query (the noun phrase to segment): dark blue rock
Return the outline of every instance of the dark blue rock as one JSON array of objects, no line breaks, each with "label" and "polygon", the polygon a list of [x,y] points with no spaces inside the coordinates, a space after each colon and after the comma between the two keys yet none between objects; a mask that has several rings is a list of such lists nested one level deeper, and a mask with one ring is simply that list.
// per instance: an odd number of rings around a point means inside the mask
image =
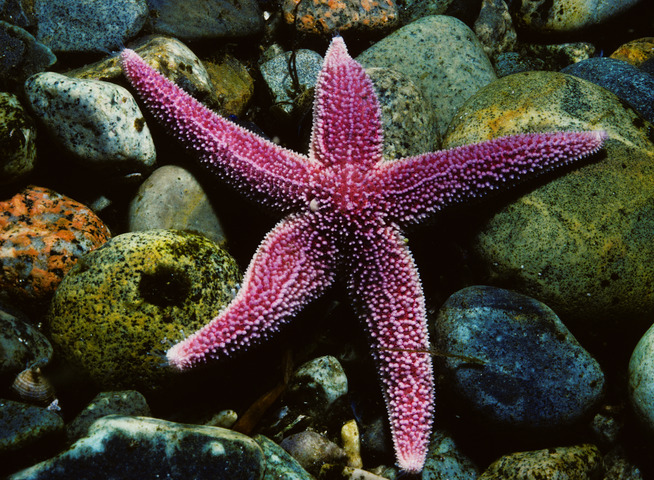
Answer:
[{"label": "dark blue rock", "polygon": [[605,88],[627,103],[650,122],[654,122],[654,78],[636,67],[624,61],[611,58],[602,57],[589,59],[570,65],[560,71],[589,81]]},{"label": "dark blue rock", "polygon": [[438,351],[461,356],[466,358],[445,357],[446,373],[449,378],[446,385],[486,419],[520,427],[555,427],[572,423],[588,413],[600,398],[604,384],[604,376],[597,362],[586,352],[549,307],[527,296],[494,287],[476,286],[461,290],[450,297],[442,307],[430,333]]},{"label": "dark blue rock", "polygon": [[2,48],[2,55],[0,55],[0,84],[3,88],[12,87],[20,83],[33,74],[44,70],[56,62],[56,58],[49,48],[37,41],[32,35],[22,28],[0,21],[0,44]]}]

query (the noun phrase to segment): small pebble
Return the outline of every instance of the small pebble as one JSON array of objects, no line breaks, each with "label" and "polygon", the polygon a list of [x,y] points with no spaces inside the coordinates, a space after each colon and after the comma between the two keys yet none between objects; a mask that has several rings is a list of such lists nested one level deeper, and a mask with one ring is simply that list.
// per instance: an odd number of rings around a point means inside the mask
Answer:
[{"label": "small pebble", "polygon": [[0,185],[6,185],[21,179],[32,172],[36,158],[36,128],[34,122],[24,109],[15,95],[0,91]]},{"label": "small pebble", "polygon": [[335,357],[329,356],[324,356],[312,360],[304,364],[297,369],[290,380],[287,393],[289,402],[298,403],[317,408],[323,411],[327,409],[339,398],[348,393],[348,381],[341,365]]},{"label": "small pebble", "polygon": [[615,59],[625,61],[637,67],[646,61],[654,58],[654,37],[645,37],[630,41],[618,47],[609,57]]},{"label": "small pebble", "polygon": [[284,439],[281,443],[281,447],[289,453],[304,468],[310,473],[316,475],[318,474],[322,465],[326,463],[343,463],[347,461],[346,453],[337,445],[318,433],[311,431],[304,431],[290,436]]},{"label": "small pebble", "polygon": [[259,445],[263,452],[266,463],[266,469],[265,474],[262,480],[312,480],[315,478],[307,472],[295,459],[280,446],[265,436],[257,434],[253,438]]},{"label": "small pebble", "polygon": [[45,365],[51,360],[53,353],[53,348],[46,336],[28,322],[26,318],[0,308],[0,375],[6,375],[15,374],[35,362]]},{"label": "small pebble", "polygon": [[361,451],[359,432],[357,424],[355,420],[350,420],[344,424],[341,430],[341,440],[345,454],[348,459],[347,466],[354,468],[361,468],[363,464],[361,456]]},{"label": "small pebble", "polygon": [[201,185],[190,172],[181,167],[173,165],[166,165],[154,171],[146,181],[142,183],[136,195],[131,201],[129,209],[129,230],[134,232],[158,229],[173,229],[189,231],[201,234],[220,245],[226,244],[223,229],[210,201]]}]

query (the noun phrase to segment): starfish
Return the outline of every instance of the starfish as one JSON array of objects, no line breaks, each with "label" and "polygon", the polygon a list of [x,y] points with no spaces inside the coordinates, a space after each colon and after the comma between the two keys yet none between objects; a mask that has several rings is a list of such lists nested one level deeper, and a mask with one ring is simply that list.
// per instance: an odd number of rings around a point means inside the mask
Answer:
[{"label": "starfish", "polygon": [[182,371],[205,361],[227,357],[267,338],[295,315],[306,304],[324,292],[339,276],[344,279],[356,311],[366,326],[383,389],[398,466],[408,473],[423,470],[434,416],[434,381],[426,322],[426,307],[419,274],[402,231],[446,207],[469,200],[589,155],[600,149],[606,134],[600,131],[523,134],[391,161],[382,158],[383,135],[376,91],[362,66],[349,56],[343,38],[336,36],[329,46],[316,84],[312,131],[308,156],[285,149],[217,115],[147,65],[135,52],[125,49],[120,56],[124,72],[147,106],[187,147],[199,154],[200,160],[226,182],[253,199],[285,215],[260,244],[245,274],[241,289],[230,304],[204,327],[168,350],[167,362]]}]

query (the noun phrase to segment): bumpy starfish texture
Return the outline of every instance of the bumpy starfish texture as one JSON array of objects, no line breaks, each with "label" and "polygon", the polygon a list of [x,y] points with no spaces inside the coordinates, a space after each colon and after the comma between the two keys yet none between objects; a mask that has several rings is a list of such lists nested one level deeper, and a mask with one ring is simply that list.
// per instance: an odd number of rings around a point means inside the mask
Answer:
[{"label": "bumpy starfish texture", "polygon": [[391,161],[382,159],[383,136],[377,95],[363,68],[349,56],[342,38],[336,36],[329,47],[315,88],[314,120],[308,157],[289,151],[218,116],[149,67],[134,51],[124,49],[121,59],[126,75],[154,114],[215,173],[244,194],[286,215],[264,239],[246,272],[241,290],[225,310],[199,331],[172,347],[167,353],[169,364],[183,370],[210,359],[224,358],[266,338],[333,283],[338,275],[344,278],[357,312],[367,326],[384,393],[399,467],[411,473],[423,469],[432,425],[434,405],[434,384],[426,322],[425,301],[417,269],[401,230],[447,206],[469,200],[586,156],[601,148],[604,132],[582,132],[530,134],[502,138],[478,144]]}]

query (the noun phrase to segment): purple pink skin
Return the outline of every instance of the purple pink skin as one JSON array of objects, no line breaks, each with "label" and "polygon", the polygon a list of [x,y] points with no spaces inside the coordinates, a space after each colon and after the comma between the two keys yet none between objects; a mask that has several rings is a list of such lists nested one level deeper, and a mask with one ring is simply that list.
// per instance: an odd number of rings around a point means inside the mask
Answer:
[{"label": "purple pink skin", "polygon": [[127,77],[156,117],[185,145],[198,153],[203,164],[243,194],[286,215],[263,240],[246,271],[242,287],[232,302],[206,326],[167,351],[168,363],[182,371],[211,359],[221,359],[264,340],[292,318],[302,307],[325,291],[338,277],[345,280],[356,311],[366,325],[384,393],[398,465],[406,472],[420,472],[424,466],[433,422],[434,382],[427,330],[425,302],[419,274],[402,231],[447,206],[476,198],[592,154],[601,148],[606,135],[603,131],[524,134],[392,161],[382,159],[383,135],[378,101],[373,85],[361,65],[348,55],[343,38],[333,38],[317,81],[312,134],[308,156],[289,151],[218,116],[147,65],[134,51],[124,50],[120,58]]}]

